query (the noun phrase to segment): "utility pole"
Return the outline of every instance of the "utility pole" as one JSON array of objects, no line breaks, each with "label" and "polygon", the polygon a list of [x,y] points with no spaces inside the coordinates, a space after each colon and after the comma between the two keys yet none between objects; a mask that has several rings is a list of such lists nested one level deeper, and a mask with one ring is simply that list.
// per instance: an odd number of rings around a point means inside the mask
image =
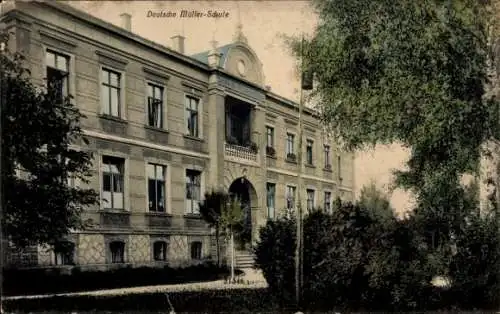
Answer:
[{"label": "utility pole", "polygon": [[[295,271],[296,295],[296,299],[297,305],[300,307],[301,301],[302,269],[302,198],[301,199],[302,191],[302,139],[303,135],[302,128],[302,108],[303,96],[302,79],[301,77],[300,97],[299,101],[298,114],[298,126],[299,130],[298,137],[298,151],[297,155],[298,169],[297,196],[296,209],[296,227],[297,227],[295,260],[296,264]],[[300,67],[302,73],[302,59]]]},{"label": "utility pole", "polygon": [[303,275],[303,232],[302,195],[303,185],[302,181],[303,165],[302,159],[303,155],[303,133],[302,110],[304,99],[303,94],[304,90],[311,90],[313,85],[313,73],[304,67],[303,55],[304,53],[304,38],[303,34],[301,39],[300,54],[300,95],[298,109],[298,129],[299,127],[298,152],[297,158],[298,166],[297,198],[296,207],[296,216],[297,234],[295,258],[296,266],[295,271],[296,297],[297,307],[301,306]]}]

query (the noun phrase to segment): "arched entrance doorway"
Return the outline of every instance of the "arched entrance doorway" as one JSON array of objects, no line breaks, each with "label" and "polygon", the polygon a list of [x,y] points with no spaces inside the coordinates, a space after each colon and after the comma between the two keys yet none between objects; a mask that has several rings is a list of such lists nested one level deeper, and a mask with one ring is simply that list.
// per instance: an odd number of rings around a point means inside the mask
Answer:
[{"label": "arched entrance doorway", "polygon": [[249,180],[244,177],[240,177],[233,181],[228,190],[230,196],[235,197],[240,200],[242,208],[242,221],[236,230],[235,239],[236,250],[243,250],[250,249],[252,244],[252,206],[257,206],[257,195],[253,186]]}]

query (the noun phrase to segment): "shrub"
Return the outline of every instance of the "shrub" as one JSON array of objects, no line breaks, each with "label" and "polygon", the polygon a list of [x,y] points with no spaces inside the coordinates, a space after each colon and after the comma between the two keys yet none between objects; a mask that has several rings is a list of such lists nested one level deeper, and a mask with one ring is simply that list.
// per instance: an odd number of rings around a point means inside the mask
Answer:
[{"label": "shrub", "polygon": [[[418,302],[425,293],[430,285],[420,284],[430,278],[422,270],[419,251],[413,248],[416,239],[408,222],[402,222],[379,215],[364,207],[351,204],[339,204],[338,208],[334,209],[331,215],[318,211],[311,212],[304,220],[303,302],[308,305],[308,309],[324,311],[335,309],[359,310],[363,309],[378,310],[408,310],[422,306]],[[270,222],[260,230],[260,240],[255,251],[256,255],[256,266],[261,268],[270,288],[270,292],[282,302],[289,304],[293,302],[295,282],[294,278],[295,221],[286,218]]]},{"label": "shrub", "polygon": [[500,241],[499,226],[497,217],[488,217],[470,216],[469,223],[464,225],[463,235],[457,239],[457,254],[453,256],[450,269],[450,276],[453,283],[451,291],[460,307],[468,310],[476,308],[485,308],[496,309],[500,308]]},{"label": "shrub", "polygon": [[296,244],[296,227],[294,218],[282,217],[276,220],[269,220],[265,226],[261,228],[259,242],[255,249],[255,266],[261,269],[272,293],[282,304],[293,302],[295,275],[294,266],[295,264],[294,255]]},{"label": "shrub", "polygon": [[76,266],[70,274],[61,274],[59,269],[4,269],[3,273],[4,279],[3,291],[5,295],[22,295],[71,292],[139,286],[183,283],[201,281],[207,281],[221,279],[229,274],[227,267],[218,267],[211,263],[206,263],[198,265],[181,268],[171,268],[167,266],[162,268],[142,267],[135,268],[127,267],[106,271],[82,271]]}]

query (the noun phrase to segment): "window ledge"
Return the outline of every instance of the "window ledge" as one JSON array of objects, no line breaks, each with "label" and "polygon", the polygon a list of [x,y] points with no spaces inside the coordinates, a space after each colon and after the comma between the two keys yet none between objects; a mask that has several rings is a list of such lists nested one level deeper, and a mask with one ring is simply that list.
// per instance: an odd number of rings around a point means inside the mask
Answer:
[{"label": "window ledge", "polygon": [[163,128],[159,128],[147,125],[144,125],[144,128],[150,130],[159,132],[167,134],[170,132],[168,130]]},{"label": "window ledge", "polygon": [[312,169],[316,168],[316,166],[312,164],[305,163],[305,166],[309,168],[314,168]]},{"label": "window ledge", "polygon": [[204,142],[204,139],[202,138],[197,137],[188,135],[186,134],[184,134],[183,137],[187,139],[193,140],[201,142]]},{"label": "window ledge", "polygon": [[184,214],[183,216],[184,218],[195,219],[200,219],[202,218],[200,214]]},{"label": "window ledge", "polygon": [[148,211],[147,210],[146,215],[151,216],[156,216],[167,217],[171,217],[174,216],[170,213],[164,212],[160,212]]},{"label": "window ledge", "polygon": [[276,155],[272,155],[266,154],[267,159],[268,158],[275,159],[276,161],[276,158],[277,160]]},{"label": "window ledge", "polygon": [[285,158],[285,160],[287,163],[296,164],[297,164],[297,161],[293,159],[287,158]]},{"label": "window ledge", "polygon": [[330,173],[333,172],[332,168],[330,167],[325,167],[324,166],[323,171],[330,172]]},{"label": "window ledge", "polygon": [[98,210],[99,213],[105,213],[118,214],[129,215],[131,214],[130,211],[129,211],[122,209],[111,209],[106,208]]},{"label": "window ledge", "polygon": [[128,124],[128,122],[122,118],[106,114],[99,114],[98,116],[102,119],[108,120],[124,124]]}]

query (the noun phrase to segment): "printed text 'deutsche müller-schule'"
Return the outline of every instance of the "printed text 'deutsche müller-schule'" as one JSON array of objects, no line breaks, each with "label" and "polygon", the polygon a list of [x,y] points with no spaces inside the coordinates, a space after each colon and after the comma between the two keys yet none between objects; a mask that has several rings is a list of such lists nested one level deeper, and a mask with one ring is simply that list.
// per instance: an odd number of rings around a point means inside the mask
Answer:
[{"label": "printed text 'deutsche m\u00fcller-schule'", "polygon": [[153,11],[149,10],[146,17],[159,18],[174,18],[178,17],[183,18],[225,18],[229,17],[229,12],[224,10],[210,10],[206,11],[190,10],[180,10],[179,12],[171,11]]}]

